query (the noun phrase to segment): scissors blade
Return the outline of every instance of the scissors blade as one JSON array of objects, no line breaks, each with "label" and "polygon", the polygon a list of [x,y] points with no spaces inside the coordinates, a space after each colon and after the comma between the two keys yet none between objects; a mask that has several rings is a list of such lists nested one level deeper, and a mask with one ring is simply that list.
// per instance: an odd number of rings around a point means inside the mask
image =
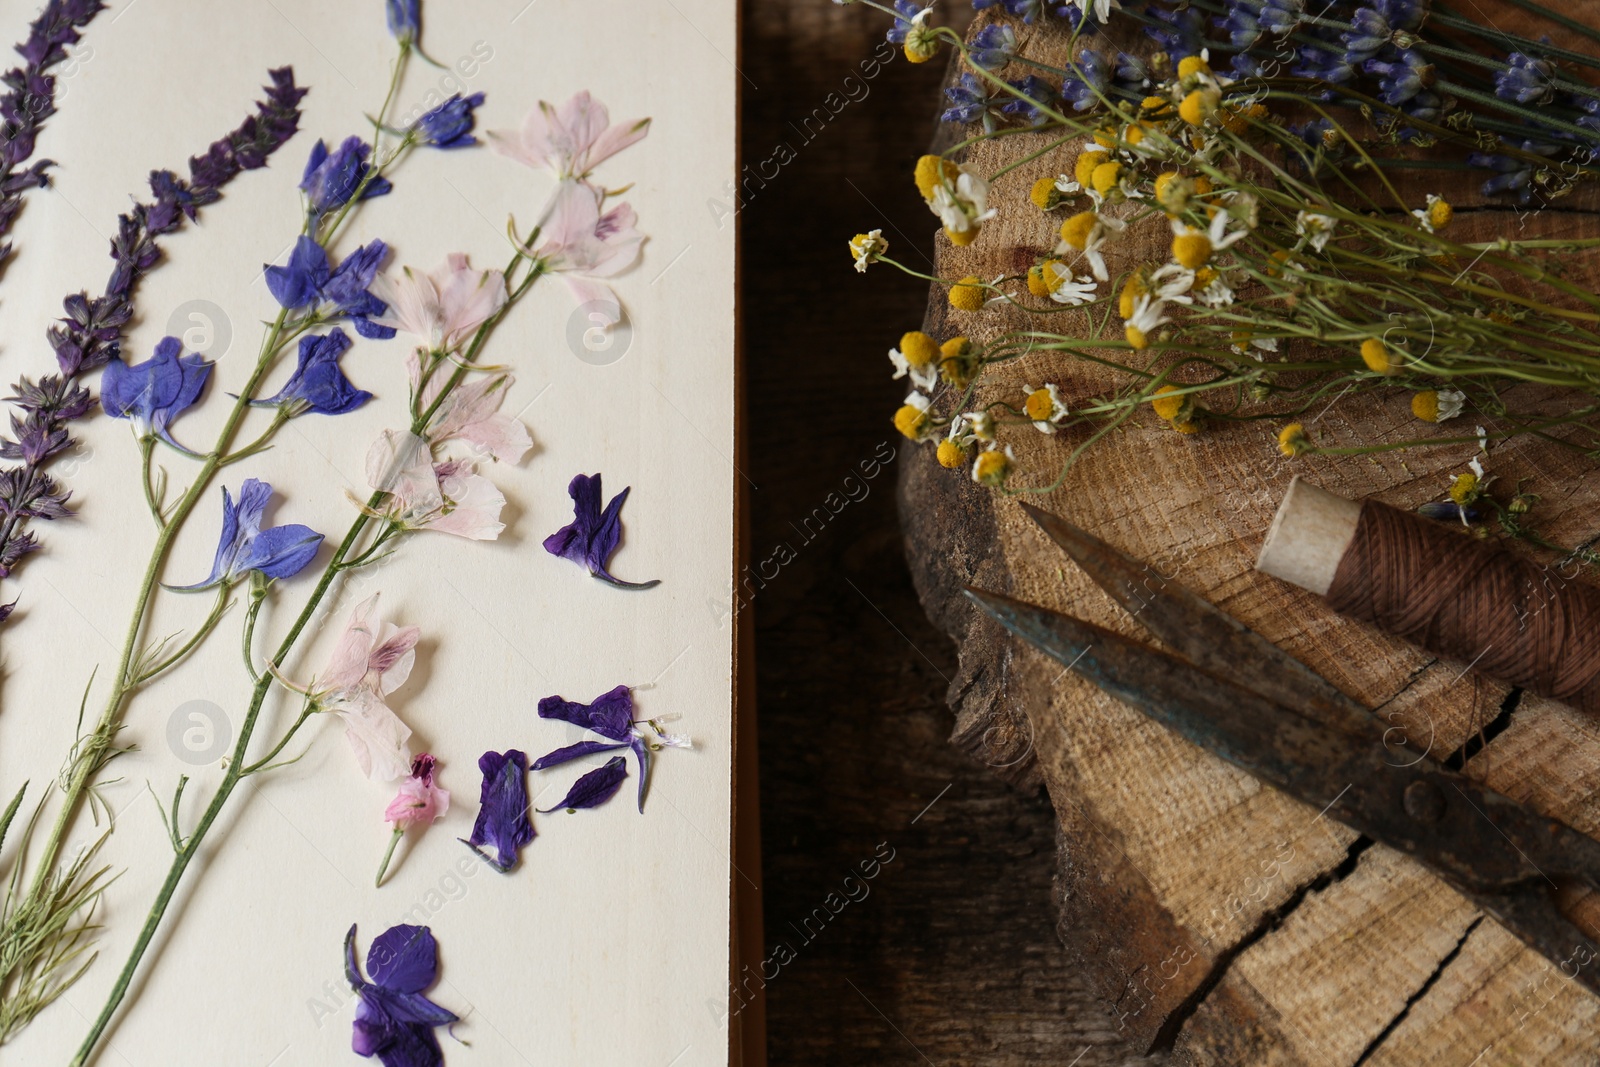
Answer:
[{"label": "scissors blade", "polygon": [[1558,910],[1552,894],[1560,881],[1580,881],[1600,890],[1600,842],[1481,786],[1425,757],[1386,747],[1380,737],[1363,739],[1199,668],[1180,658],[1074,617],[968,586],[966,595],[1005,627],[1106,691],[1237,767],[1381,843],[1418,859],[1496,918],[1509,932],[1560,965],[1582,956],[1578,979],[1600,994],[1600,944]]},{"label": "scissors blade", "polygon": [[1227,677],[1281,705],[1305,708],[1307,712],[1363,738],[1382,728],[1370,712],[1301,662],[1199,596],[1060,517],[1023,502],[1023,510],[1119,605],[1181,658],[1210,673]]}]

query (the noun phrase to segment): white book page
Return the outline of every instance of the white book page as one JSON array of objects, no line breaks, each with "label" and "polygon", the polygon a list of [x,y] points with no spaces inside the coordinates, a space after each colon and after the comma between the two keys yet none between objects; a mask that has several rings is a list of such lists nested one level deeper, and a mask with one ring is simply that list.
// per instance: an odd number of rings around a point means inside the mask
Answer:
[{"label": "white book page", "polygon": [[[447,1064],[710,1064],[727,1062],[734,449],[734,231],[727,187],[735,176],[736,10],[734,0],[480,0],[424,4],[424,46],[447,70],[414,61],[399,96],[401,115],[442,91],[486,92],[477,129],[517,129],[534,104],[589,89],[617,121],[652,116],[650,136],[602,165],[594,179],[626,192],[648,239],[640,266],[614,280],[629,326],[601,340],[560,278],[541,280],[496,331],[481,358],[516,375],[504,411],[521,415],[536,445],[520,465],[481,465],[507,498],[504,533],[492,543],[421,532],[331,600],[320,636],[287,666],[303,682],[320,669],[354,605],[380,590],[385,618],[422,627],[416,670],[389,702],[414,731],[413,750],[436,753],[452,807],[435,826],[410,831],[384,888],[372,884],[389,832],[382,815],[396,787],[364,778],[336,721],[314,720],[288,752],[300,761],[243,782],[179,893],[96,1063],[137,1067],[349,1063],[355,1000],[343,978],[343,938],[356,922],[359,954],[392,923],[428,924],[440,943],[440,978],[428,995],[464,1020],[441,1037]],[[241,174],[201,218],[162,242],[167,260],[142,284],[126,355],[142,362],[165,333],[185,333],[218,361],[205,399],[173,427],[187,445],[209,448],[277,310],[262,278],[262,264],[283,261],[301,222],[300,173],[315,141],[370,133],[395,50],[377,0],[336,4],[307,0],[118,0],[88,28],[36,153],[60,161],[53,189],[32,192],[13,235],[19,253],[0,286],[0,368],[6,384],[55,369],[44,334],[67,292],[103,291],[116,219],[156,167],[177,170],[252,112],[268,68],[290,63],[308,94],[300,133],[264,169]],[[55,470],[73,493],[77,517],[35,526],[45,545],[3,588],[22,603],[0,634],[0,792],[31,780],[30,805],[64,764],[85,686],[89,721],[100,712],[155,530],[141,495],[138,453],[128,423],[99,415],[78,425],[82,446]],[[173,856],[157,809],[188,774],[179,828],[189,829],[222,774],[213,729],[235,737],[251,690],[240,654],[242,601],[190,662],[134,697],[121,741],[137,748],[108,767],[102,795],[116,821],[102,858],[121,874],[104,899],[98,961],[0,1057],[6,1064],[64,1064],[100,1008]],[[588,701],[619,684],[635,685],[640,717],[674,716],[695,747],[658,754],[643,815],[634,808],[635,763],[619,796],[596,810],[533,816],[538,834],[511,875],[495,873],[464,847],[478,807],[480,753],[518,748],[533,758],[582,738],[581,730],[536,717],[541,696]],[[408,339],[357,340],[342,366],[377,398],[352,414],[296,418],[268,452],[223,470],[218,487],[259,476],[280,492],[270,523],[303,523],[329,536],[316,563],[279,587],[259,627],[258,650],[276,646],[356,512],[368,447],[382,430],[406,426]],[[394,248],[388,265],[431,269],[459,250],[480,268],[506,265],[508,215],[525,231],[539,218],[555,179],[482,148],[417,152],[397,170],[393,194],[365,203],[336,252],[379,237]],[[615,574],[662,584],[648,591],[614,589],[542,549],[542,539],[573,519],[566,485],[576,473],[603,474],[607,497],[631,485]],[[213,488],[178,542],[165,580],[194,583],[209,571],[220,524],[220,489]],[[160,596],[150,632],[188,630],[210,609],[213,594]],[[595,758],[529,776],[535,808],[553,806]],[[300,709],[283,690],[270,697],[258,739],[269,742]],[[0,17],[0,39],[22,40],[33,5],[11,5]],[[193,463],[166,453],[174,494],[187,486]],[[96,832],[84,811],[74,842]]]}]

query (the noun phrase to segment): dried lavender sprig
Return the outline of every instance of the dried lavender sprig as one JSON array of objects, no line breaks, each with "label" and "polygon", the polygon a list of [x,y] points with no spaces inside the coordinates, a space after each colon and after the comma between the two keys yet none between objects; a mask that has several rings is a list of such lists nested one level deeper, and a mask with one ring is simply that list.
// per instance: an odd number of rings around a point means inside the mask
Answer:
[{"label": "dried lavender sprig", "polygon": [[[189,159],[189,182],[164,169],[150,175],[153,203],[138,203],[120,218],[110,252],[115,264],[102,297],[91,298],[83,291],[64,299],[65,314],[47,333],[61,371],[35,382],[23,376],[8,399],[22,411],[11,418],[11,436],[0,435],[0,458],[19,460],[21,464],[0,471],[0,579],[10,575],[20,559],[40,547],[36,536],[24,528],[30,519],[54,519],[67,514],[68,492],[44,470],[52,459],[75,444],[67,425],[93,411],[94,398],[78,380],[119,354],[124,331],[133,314],[133,293],[140,279],[158,264],[162,255],[157,239],[196,219],[200,208],[219,199],[222,187],[242,171],[260,168],[299,129],[299,103],[307,91],[296,85],[291,67],[271,70],[267,96],[236,130],[211,145],[206,154]],[[10,615],[16,601],[0,606],[0,623]]]},{"label": "dried lavender sprig", "polygon": [[48,72],[67,58],[66,47],[79,41],[82,29],[107,5],[100,0],[49,0],[30,28],[29,38],[14,49],[25,59],[25,66],[9,70],[0,79],[10,90],[0,97],[0,270],[10,258],[13,246],[6,240],[26,190],[47,185],[52,160],[42,159],[29,166],[24,166],[33,154],[37,133],[47,118],[55,113],[55,78]]}]

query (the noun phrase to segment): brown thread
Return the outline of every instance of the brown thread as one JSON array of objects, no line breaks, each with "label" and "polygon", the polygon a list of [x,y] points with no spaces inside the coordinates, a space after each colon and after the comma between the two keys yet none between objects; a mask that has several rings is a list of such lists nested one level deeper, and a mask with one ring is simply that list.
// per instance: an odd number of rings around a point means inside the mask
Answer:
[{"label": "brown thread", "polygon": [[1334,610],[1406,639],[1437,655],[1466,663],[1482,673],[1586,710],[1600,711],[1600,588],[1565,578],[1555,570],[1382,503],[1370,500],[1363,503],[1353,539],[1340,561],[1325,599]]}]

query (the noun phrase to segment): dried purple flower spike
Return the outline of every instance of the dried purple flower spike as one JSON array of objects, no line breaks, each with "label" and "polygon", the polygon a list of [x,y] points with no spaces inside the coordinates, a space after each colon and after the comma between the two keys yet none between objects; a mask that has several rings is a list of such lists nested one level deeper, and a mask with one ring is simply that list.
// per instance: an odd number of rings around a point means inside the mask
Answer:
[{"label": "dried purple flower spike", "polygon": [[354,1022],[352,1049],[363,1057],[377,1056],[385,1067],[441,1067],[444,1059],[435,1029],[459,1021],[457,1016],[422,994],[437,978],[437,943],[428,927],[395,925],[373,940],[365,960],[372,982],[363,980],[356,962],[354,943],[357,926],[352,924],[345,941],[346,978],[360,1000]]},{"label": "dried purple flower spike", "polygon": [[[509,750],[503,753],[488,751],[480,757],[479,766],[483,776],[480,798],[480,809],[470,838],[462,841],[499,873],[507,873],[517,864],[519,849],[533,840],[535,831],[528,816],[529,804],[526,781],[528,765],[525,752]],[[496,855],[492,858],[484,850],[484,846],[492,846]]]},{"label": "dried purple flower spike", "polygon": [[564,809],[570,814],[582,809],[597,807],[610,800],[620,789],[627,776],[624,757],[615,755],[603,766],[585,774],[578,779],[561,802],[549,809],[541,809],[542,814]]},{"label": "dried purple flower spike", "polygon": [[[65,514],[68,495],[43,469],[51,459],[74,446],[66,426],[91,412],[95,400],[76,380],[119,356],[123,332],[133,315],[133,292],[139,280],[159,263],[162,254],[156,240],[198,217],[199,209],[220,199],[222,187],[243,171],[260,168],[299,129],[299,104],[306,91],[295,84],[291,67],[272,70],[265,98],[238,128],[189,161],[190,181],[186,183],[170,171],[155,171],[150,178],[154,202],[137,204],[121,217],[110,249],[115,266],[102,296],[92,299],[82,292],[64,299],[65,316],[47,332],[61,372],[36,381],[22,376],[9,399],[25,413],[12,421],[14,439],[0,438],[0,457],[22,461],[19,465],[0,472],[0,579],[9,575],[22,557],[38,548],[38,540],[23,527],[34,518],[52,519]],[[10,606],[0,606],[0,622],[10,614]],[[58,33],[54,43],[57,52],[66,38]],[[30,63],[43,61],[25,51]],[[39,57],[51,52],[41,43]]]},{"label": "dried purple flower spike", "polygon": [[22,206],[24,191],[47,185],[52,160],[39,160],[30,167],[23,167],[34,151],[37,134],[44,122],[55,113],[55,78],[47,72],[67,58],[66,47],[80,40],[80,32],[106,5],[100,0],[50,0],[30,27],[29,38],[15,48],[27,65],[7,71],[2,80],[9,90],[0,99],[0,266],[4,266],[13,249],[4,239]]},{"label": "dried purple flower spike", "polygon": [[637,583],[620,580],[608,572],[606,564],[621,540],[620,511],[632,487],[626,488],[609,502],[602,513],[600,503],[602,496],[601,475],[589,476],[578,474],[571,480],[568,491],[574,503],[575,520],[546,538],[543,543],[548,552],[584,566],[592,576],[622,588],[647,589],[660,584],[659,580]]}]

